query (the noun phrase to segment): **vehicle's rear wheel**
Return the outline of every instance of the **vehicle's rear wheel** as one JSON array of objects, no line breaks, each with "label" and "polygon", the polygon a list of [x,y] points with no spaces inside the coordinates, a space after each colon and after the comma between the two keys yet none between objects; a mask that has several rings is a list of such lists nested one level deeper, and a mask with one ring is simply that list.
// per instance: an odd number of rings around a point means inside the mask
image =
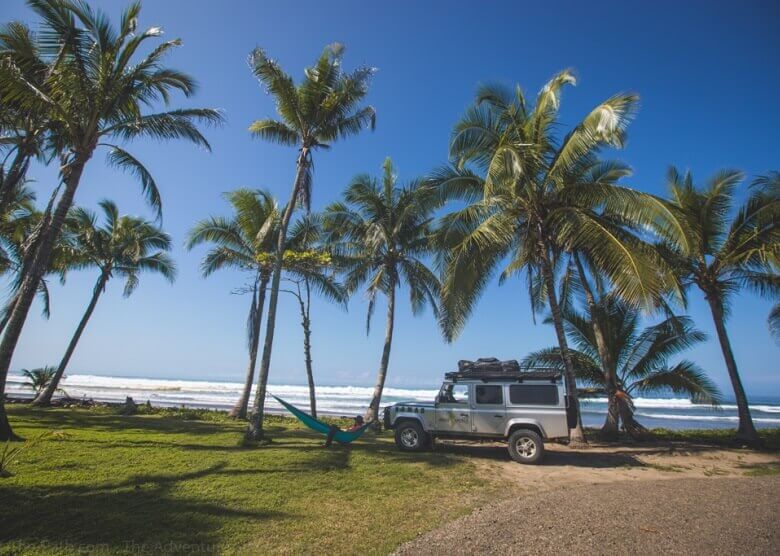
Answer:
[{"label": "vehicle's rear wheel", "polygon": [[404,421],[396,426],[395,433],[395,441],[398,448],[403,451],[410,451],[414,452],[424,450],[429,443],[430,437],[423,429],[421,425],[416,421]]},{"label": "vehicle's rear wheel", "polygon": [[526,464],[533,464],[538,462],[542,457],[544,453],[544,447],[542,439],[539,434],[533,431],[524,429],[515,430],[509,437],[508,442],[508,450],[511,457],[515,462]]}]

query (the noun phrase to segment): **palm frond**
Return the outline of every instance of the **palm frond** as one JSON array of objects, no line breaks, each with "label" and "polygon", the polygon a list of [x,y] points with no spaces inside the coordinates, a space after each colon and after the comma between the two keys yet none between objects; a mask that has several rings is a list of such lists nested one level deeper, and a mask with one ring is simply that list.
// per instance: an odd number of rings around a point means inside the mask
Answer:
[{"label": "palm frond", "polygon": [[717,387],[700,367],[689,361],[682,361],[671,367],[658,369],[629,386],[628,391],[643,394],[664,391],[670,391],[676,394],[686,394],[696,403],[715,405],[720,404],[722,396]]},{"label": "palm frond", "polygon": [[116,167],[134,175],[140,182],[147,201],[157,214],[159,220],[162,216],[162,203],[160,193],[154,178],[145,166],[128,152],[116,146],[112,146],[107,158],[109,165]]}]

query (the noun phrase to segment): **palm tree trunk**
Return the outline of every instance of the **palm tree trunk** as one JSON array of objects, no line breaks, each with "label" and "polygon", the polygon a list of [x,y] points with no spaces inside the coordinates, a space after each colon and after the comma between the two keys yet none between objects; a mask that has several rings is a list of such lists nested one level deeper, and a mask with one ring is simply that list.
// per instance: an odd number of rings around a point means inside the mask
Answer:
[{"label": "palm tree trunk", "polygon": [[388,369],[394,326],[395,298],[395,281],[391,279],[390,288],[387,294],[388,299],[386,329],[385,341],[379,370],[376,384],[368,410],[366,414],[366,422],[378,422],[379,415],[379,407]]},{"label": "palm tree trunk", "polygon": [[107,269],[102,271],[94,287],[92,297],[88,306],[77,327],[75,332],[57,369],[54,375],[45,389],[33,400],[33,405],[38,406],[49,406],[52,398],[57,389],[72,355],[88,322],[91,317],[100,296],[102,294],[109,279],[110,270]]},{"label": "palm tree trunk", "polygon": [[7,303],[2,319],[0,319],[0,336],[5,328],[16,304],[19,298],[19,294],[17,291],[13,296]]},{"label": "palm tree trunk", "polygon": [[316,397],[315,385],[313,375],[311,351],[310,291],[309,280],[304,278],[306,299],[300,293],[300,285],[298,298],[300,306],[304,339],[304,353],[306,370],[309,389],[310,405],[310,412],[313,417],[317,418]]},{"label": "palm tree trunk", "polygon": [[260,281],[259,292],[256,285],[253,295],[254,319],[252,322],[252,327],[250,345],[249,363],[243,391],[241,396],[229,414],[230,417],[241,420],[246,419],[251,391],[253,385],[256,366],[257,356],[259,348],[259,339],[263,312],[264,308],[265,294],[268,282],[268,278],[263,277]]},{"label": "palm tree trunk", "polygon": [[759,446],[761,442],[752,419],[747,398],[742,384],[725,325],[724,313],[722,303],[719,297],[707,295],[707,300],[710,306],[718,337],[734,392],[737,404],[739,417],[739,424],[737,432],[737,438],[754,447]]},{"label": "palm tree trunk", "polygon": [[245,436],[247,440],[260,440],[264,438],[263,428],[264,406],[273,342],[276,315],[283,262],[283,257],[286,245],[286,235],[291,217],[296,205],[303,180],[307,170],[308,160],[308,147],[302,147],[298,156],[296,174],[289,202],[286,207],[281,221],[277,243],[277,250],[272,274],[268,313],[263,351],[257,389],[250,417],[249,424]]},{"label": "palm tree trunk", "polygon": [[573,254],[591,317],[591,321],[605,383],[608,400],[608,409],[604,425],[601,430],[602,435],[609,439],[616,439],[619,432],[619,416],[617,402],[615,397],[616,389],[615,371],[610,351],[607,348],[606,341],[598,314],[600,309],[597,304],[578,254]]},{"label": "palm tree trunk", "polygon": [[619,435],[619,430],[620,418],[619,407],[613,390],[610,394],[609,390],[607,391],[608,399],[608,403],[607,412],[604,423],[601,430],[602,436],[606,439],[615,440]]},{"label": "palm tree trunk", "polygon": [[[33,300],[37,292],[39,283],[49,266],[53,246],[59,235],[68,211],[72,204],[85,165],[91,156],[91,153],[77,155],[70,166],[66,169],[64,177],[65,188],[54,213],[50,226],[43,231],[38,248],[28,271],[22,279],[19,291],[19,298],[10,316],[0,344],[0,399],[4,396],[7,377],[13,355]],[[4,405],[0,402],[0,441],[5,441],[14,436],[6,415]]]},{"label": "palm tree trunk", "polygon": [[577,422],[574,428],[569,431],[570,445],[582,445],[587,444],[582,424],[573,365],[566,338],[561,311],[556,296],[554,279],[551,265],[546,250],[543,246],[540,250],[541,268],[542,275],[547,291],[551,314],[560,349],[563,356],[567,389],[577,417]]}]

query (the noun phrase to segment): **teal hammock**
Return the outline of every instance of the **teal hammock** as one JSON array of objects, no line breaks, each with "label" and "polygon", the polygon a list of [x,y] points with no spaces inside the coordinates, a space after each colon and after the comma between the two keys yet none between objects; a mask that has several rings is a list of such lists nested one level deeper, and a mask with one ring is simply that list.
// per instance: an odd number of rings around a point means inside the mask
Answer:
[{"label": "teal hammock", "polygon": [[[304,424],[310,428],[322,434],[327,435],[330,430],[330,425],[316,419],[303,411],[279,398],[271,395],[275,399]],[[358,439],[368,428],[369,424],[366,424],[355,430],[349,431],[338,430],[333,437],[338,443],[346,444]]]}]

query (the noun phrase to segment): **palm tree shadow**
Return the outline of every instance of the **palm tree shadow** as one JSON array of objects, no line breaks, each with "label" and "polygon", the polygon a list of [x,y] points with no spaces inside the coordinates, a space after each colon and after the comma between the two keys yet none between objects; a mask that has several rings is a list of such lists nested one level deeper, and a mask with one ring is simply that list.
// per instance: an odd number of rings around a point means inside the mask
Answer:
[{"label": "palm tree shadow", "polygon": [[52,408],[37,408],[29,407],[15,408],[14,414],[31,422],[26,424],[26,428],[46,430],[57,429],[88,429],[114,433],[119,430],[139,430],[152,432],[177,433],[192,435],[206,435],[229,432],[233,424],[219,421],[212,422],[165,417],[138,415],[127,416],[111,413],[103,413],[83,411],[64,411]]},{"label": "palm tree shadow", "polygon": [[[591,451],[587,450],[548,450],[539,464],[543,466],[568,466],[594,468],[611,468],[646,467],[646,464],[636,457],[636,453],[619,452],[609,453]],[[481,444],[461,442],[437,442],[434,448],[434,453],[448,454],[485,459],[504,462],[513,462],[505,445],[497,444]]]},{"label": "palm tree shadow", "polygon": [[332,468],[347,468],[350,455],[357,454],[374,456],[393,463],[397,462],[420,463],[435,467],[448,467],[458,463],[459,459],[448,454],[437,454],[430,451],[412,453],[399,451],[394,444],[380,437],[372,437],[364,438],[348,444],[339,444],[334,442],[330,448],[323,448],[321,443],[304,443],[300,441],[302,437],[315,439],[325,439],[320,435],[303,431],[295,431],[295,436],[277,439],[272,445],[273,449],[292,450],[308,453],[323,454],[324,458],[315,458],[321,462],[312,464],[328,466],[327,461],[334,462],[344,462],[344,464],[334,463]]},{"label": "palm tree shadow", "polygon": [[[296,472],[290,469],[262,470],[227,469],[224,462],[200,470],[176,474],[137,475],[118,482],[93,485],[48,485],[44,487],[13,486],[0,491],[0,520],[4,524],[0,532],[0,541],[11,544],[18,542],[25,546],[37,546],[56,551],[97,551],[216,552],[220,541],[219,530],[229,519],[240,518],[256,520],[276,519],[292,516],[277,510],[237,508],[176,493],[177,485],[185,481],[220,475],[257,474],[275,472]],[[67,520],[61,517],[66,512]]]}]

